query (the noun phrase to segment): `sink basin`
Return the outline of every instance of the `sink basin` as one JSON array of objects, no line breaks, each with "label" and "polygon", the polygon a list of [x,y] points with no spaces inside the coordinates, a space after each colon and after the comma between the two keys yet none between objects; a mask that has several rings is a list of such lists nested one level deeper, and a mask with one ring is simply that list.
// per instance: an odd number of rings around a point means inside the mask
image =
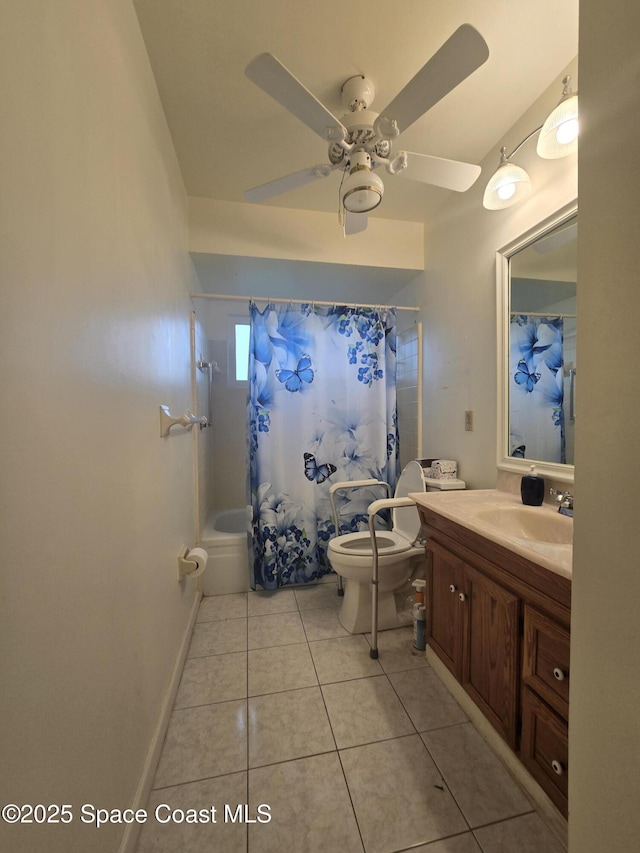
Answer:
[{"label": "sink basin", "polygon": [[572,545],[573,523],[572,519],[559,513],[536,507],[514,506],[503,506],[483,509],[478,512],[475,517],[477,521],[497,527],[507,536],[512,536],[532,542],[547,543],[561,545]]},{"label": "sink basin", "polygon": [[573,559],[573,519],[561,514],[551,505],[536,507],[522,505],[519,496],[506,491],[495,490],[465,490],[434,493],[414,493],[409,495],[419,507],[444,518],[486,539],[523,557],[527,560],[571,580]]}]

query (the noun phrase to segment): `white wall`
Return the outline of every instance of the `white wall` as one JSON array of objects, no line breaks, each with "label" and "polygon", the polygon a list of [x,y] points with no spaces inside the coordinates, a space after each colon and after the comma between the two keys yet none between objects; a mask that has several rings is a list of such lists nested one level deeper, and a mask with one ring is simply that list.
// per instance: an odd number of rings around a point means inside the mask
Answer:
[{"label": "white wall", "polygon": [[[472,488],[491,488],[496,484],[496,281],[495,252],[577,196],[577,159],[575,155],[556,161],[542,160],[535,154],[535,138],[523,146],[513,160],[528,171],[534,185],[534,193],[520,205],[501,211],[488,211],[481,206],[485,185],[499,164],[499,146],[483,161],[483,173],[472,189],[463,194],[455,194],[442,210],[432,231],[425,235],[425,272],[399,293],[397,300],[424,306],[421,316],[424,326],[423,452],[426,457],[438,456],[458,460],[460,477]],[[561,79],[568,71],[577,82],[577,64],[575,60],[502,140],[509,152],[536,127],[540,125],[559,99],[562,89]],[[464,410],[474,411],[474,431],[464,431]]]},{"label": "white wall", "polygon": [[[181,413],[191,406],[189,367],[190,262],[187,253],[187,200],[133,8],[129,0],[56,1],[9,0],[3,3],[0,42],[1,113],[3,118],[1,169],[2,403],[2,549],[0,637],[1,675],[0,707],[3,802],[91,804],[122,809],[132,802],[194,601],[194,585],[176,583],[178,548],[194,538],[192,435],[185,433],[159,438],[159,403]],[[0,826],[2,850],[115,851],[123,827],[86,828],[77,815],[72,824],[54,827]]]},{"label": "white wall", "polygon": [[365,231],[345,239],[335,214],[192,197],[189,201],[189,247],[192,252],[313,262],[404,269],[422,269],[424,224],[370,217]]},{"label": "white wall", "polygon": [[[578,251],[578,293],[580,378],[576,438],[576,505],[572,607],[571,695],[569,803],[570,818],[569,843],[570,853],[627,853],[638,849],[640,834],[640,620],[640,560],[637,535],[640,500],[640,446],[637,439],[640,410],[637,375],[631,366],[638,361],[638,320],[640,313],[638,217],[640,177],[640,58],[637,35],[640,30],[640,5],[618,0],[603,4],[595,0],[580,0],[581,87],[580,196]],[[592,475],[604,456],[604,478]]]}]

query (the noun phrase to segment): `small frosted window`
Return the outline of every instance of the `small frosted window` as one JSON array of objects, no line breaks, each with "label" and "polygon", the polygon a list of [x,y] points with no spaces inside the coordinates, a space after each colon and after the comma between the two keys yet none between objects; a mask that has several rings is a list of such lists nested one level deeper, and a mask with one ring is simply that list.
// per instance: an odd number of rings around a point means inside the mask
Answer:
[{"label": "small frosted window", "polygon": [[247,381],[248,377],[249,343],[250,327],[248,324],[235,324],[235,377],[236,381]]}]

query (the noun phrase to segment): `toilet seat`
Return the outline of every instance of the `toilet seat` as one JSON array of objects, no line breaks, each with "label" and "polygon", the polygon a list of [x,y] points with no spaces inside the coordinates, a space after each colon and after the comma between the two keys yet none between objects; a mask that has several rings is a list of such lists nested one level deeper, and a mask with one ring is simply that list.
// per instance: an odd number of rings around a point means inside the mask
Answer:
[{"label": "toilet seat", "polygon": [[[379,563],[388,566],[397,558],[401,561],[423,550],[411,544],[417,539],[420,528],[420,520],[415,506],[392,509],[392,529],[375,531]],[[369,531],[365,530],[353,533],[338,535],[328,542],[328,552],[338,559],[344,565],[371,565],[373,550]],[[404,468],[398,480],[394,497],[407,497],[410,492],[425,491],[424,470],[417,461],[411,461]]]},{"label": "toilet seat", "polygon": [[[329,550],[347,556],[372,558],[372,545],[370,536],[368,531],[361,531],[356,533],[344,534],[329,541]],[[411,543],[403,536],[395,531],[386,531],[382,530],[375,533],[379,556],[388,556],[405,552],[411,548]]]}]

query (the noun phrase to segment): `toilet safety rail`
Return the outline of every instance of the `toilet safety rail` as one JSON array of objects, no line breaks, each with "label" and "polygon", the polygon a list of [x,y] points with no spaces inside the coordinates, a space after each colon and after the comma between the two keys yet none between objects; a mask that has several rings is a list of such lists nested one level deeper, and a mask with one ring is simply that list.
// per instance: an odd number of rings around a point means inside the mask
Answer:
[{"label": "toilet safety rail", "polygon": [[[332,484],[330,488],[330,499],[335,529],[335,537],[339,536],[339,520],[334,496],[337,491],[364,487],[381,486],[386,489],[387,497],[389,497],[391,490],[390,485],[384,481],[380,481],[376,479],[362,479],[364,480],[342,481]],[[342,576],[338,575],[338,596],[344,596],[343,581]]]},{"label": "toilet safety rail", "polygon": [[371,503],[368,508],[369,524],[369,529],[372,546],[372,632],[370,655],[371,659],[377,659],[379,655],[377,642],[378,628],[378,549],[374,526],[376,514],[384,509],[402,507],[415,506],[415,502],[411,498],[403,497],[401,498],[391,498],[378,500]]}]

